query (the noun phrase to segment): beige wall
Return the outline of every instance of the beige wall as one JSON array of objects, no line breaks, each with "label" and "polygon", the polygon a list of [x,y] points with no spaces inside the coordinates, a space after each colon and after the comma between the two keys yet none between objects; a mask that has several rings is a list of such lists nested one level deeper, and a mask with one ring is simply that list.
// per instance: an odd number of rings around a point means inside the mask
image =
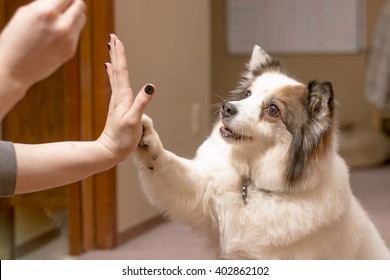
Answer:
[{"label": "beige wall", "polygon": [[[332,82],[334,87],[336,98],[340,104],[338,109],[340,117],[343,121],[349,121],[365,126],[369,125],[370,115],[370,108],[364,98],[363,95],[365,72],[366,50],[360,54],[346,55],[274,55],[282,61],[289,73],[291,73],[298,79],[305,83],[311,79],[328,80]],[[239,75],[244,69],[244,64],[248,62],[249,56],[242,57],[238,56],[230,56],[226,53],[225,38],[225,0],[212,0],[212,92],[226,97],[231,90],[235,87],[236,83],[239,79]],[[370,0],[366,1],[366,22],[365,22],[367,42],[370,42],[373,27],[377,16],[385,0]],[[213,97],[213,102],[219,102],[218,98]]]},{"label": "beige wall", "polygon": [[[136,93],[145,83],[151,82],[155,84],[157,89],[155,97],[147,112],[154,120],[155,125],[166,148],[180,155],[191,156],[195,153],[197,147],[204,139],[208,133],[209,121],[208,110],[211,84],[210,79],[211,75],[210,40],[209,0],[171,0],[167,1],[153,0],[115,0],[115,23],[117,35],[124,41],[127,52],[132,87]],[[155,215],[157,211],[149,206],[140,190],[139,183],[131,159],[118,166],[118,232],[122,232],[131,227]],[[198,104],[200,109],[198,122],[200,130],[196,135],[192,135],[192,112],[194,104]]]},{"label": "beige wall", "polygon": [[[157,87],[156,97],[147,112],[152,118],[166,148],[185,156],[192,156],[198,146],[207,136],[210,118],[208,115],[209,103],[217,103],[221,101],[216,95],[227,97],[229,92],[234,88],[250,56],[231,56],[226,53],[225,38],[225,0],[171,0],[167,1],[151,0],[115,0],[116,31],[123,40],[127,50],[133,89],[137,91],[144,83],[153,82]],[[333,83],[337,100],[340,104],[338,109],[341,121],[349,121],[362,126],[370,126],[370,107],[363,97],[366,54],[366,48],[362,53],[347,55],[283,55],[271,54],[281,59],[289,72],[302,82],[306,82],[311,79],[329,80]],[[139,187],[139,183],[130,158],[119,166],[118,179],[118,231],[121,232],[157,214],[156,210],[148,205]],[[365,15],[366,41],[370,42],[373,28],[377,16],[385,0],[366,0]],[[191,109],[196,102],[201,107],[200,132],[195,138],[191,134]]]}]

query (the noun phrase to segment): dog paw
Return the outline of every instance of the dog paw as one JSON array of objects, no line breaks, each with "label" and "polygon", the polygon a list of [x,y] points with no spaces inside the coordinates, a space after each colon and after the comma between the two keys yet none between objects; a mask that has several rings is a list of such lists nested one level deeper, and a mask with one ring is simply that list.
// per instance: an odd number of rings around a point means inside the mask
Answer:
[{"label": "dog paw", "polygon": [[143,134],[137,150],[137,161],[145,163],[148,169],[153,170],[157,164],[158,159],[160,155],[163,151],[163,146],[159,137],[153,126],[152,119],[146,115],[143,115],[142,118]]}]

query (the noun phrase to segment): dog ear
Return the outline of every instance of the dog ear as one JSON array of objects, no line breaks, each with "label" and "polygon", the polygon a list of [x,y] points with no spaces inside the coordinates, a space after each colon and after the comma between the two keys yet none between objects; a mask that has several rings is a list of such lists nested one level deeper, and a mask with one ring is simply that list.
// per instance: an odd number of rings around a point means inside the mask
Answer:
[{"label": "dog ear", "polygon": [[255,77],[267,71],[282,71],[282,67],[280,62],[278,61],[280,60],[275,59],[268,54],[267,54],[265,50],[260,47],[256,45],[255,45],[253,49],[251,57],[249,63],[248,62],[247,67],[248,71],[247,74],[252,77]]},{"label": "dog ear", "polygon": [[308,83],[307,89],[308,87],[308,107],[309,117],[313,120],[319,121],[323,121],[327,119],[331,120],[333,118],[334,104],[334,97],[332,85],[329,81],[322,82],[318,82],[313,80]]},{"label": "dog ear", "polygon": [[309,164],[311,160],[326,151],[331,143],[334,114],[334,99],[332,85],[330,82],[324,82],[310,81],[307,86],[308,93],[306,107],[308,118],[295,130],[291,131],[293,137],[290,149],[289,158],[286,167],[286,179],[290,186],[294,186],[308,169],[307,165]]},{"label": "dog ear", "polygon": [[253,49],[252,54],[250,60],[246,65],[247,70],[242,74],[242,77],[236,89],[231,92],[230,99],[233,100],[240,100],[245,98],[245,93],[252,83],[256,77],[267,71],[277,71],[281,72],[282,68],[280,62],[269,55],[260,47],[256,45]]},{"label": "dog ear", "polygon": [[253,49],[250,61],[248,65],[249,65],[249,69],[253,71],[259,68],[260,65],[265,65],[270,61],[273,59],[266,53],[264,49],[263,49],[257,45],[255,45]]}]

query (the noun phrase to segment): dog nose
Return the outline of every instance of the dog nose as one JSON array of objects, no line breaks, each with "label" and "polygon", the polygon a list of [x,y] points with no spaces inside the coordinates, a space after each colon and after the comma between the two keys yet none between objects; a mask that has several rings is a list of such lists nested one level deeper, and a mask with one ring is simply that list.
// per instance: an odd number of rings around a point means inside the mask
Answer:
[{"label": "dog nose", "polygon": [[228,118],[233,116],[238,112],[236,107],[232,104],[228,102],[225,102],[222,107],[222,117],[224,118]]}]

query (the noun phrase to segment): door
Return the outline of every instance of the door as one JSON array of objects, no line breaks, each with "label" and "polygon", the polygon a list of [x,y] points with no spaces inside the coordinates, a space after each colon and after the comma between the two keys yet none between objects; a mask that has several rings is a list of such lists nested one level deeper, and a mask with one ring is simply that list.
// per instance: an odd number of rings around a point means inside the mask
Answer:
[{"label": "door", "polygon": [[[26,96],[7,116],[2,122],[2,135],[4,140],[23,143],[38,143],[69,140],[92,140],[98,137],[104,126],[110,94],[110,89],[104,66],[104,62],[108,61],[107,43],[109,35],[113,30],[113,1],[98,1],[86,0],[88,21],[82,33],[78,51],[74,58],[59,69],[47,79],[33,86],[28,92]],[[16,216],[14,210],[18,207],[33,207],[52,210],[65,209],[67,217],[69,252],[73,256],[94,248],[105,249],[113,248],[116,244],[116,179],[115,168],[73,184],[47,191],[24,195],[20,195],[0,201],[4,215],[0,215],[1,219],[9,219],[3,223],[9,226],[11,244],[15,235]],[[31,1],[23,0],[0,0],[0,23],[3,27],[18,7]],[[15,257],[16,247],[12,244],[11,255]]]}]

